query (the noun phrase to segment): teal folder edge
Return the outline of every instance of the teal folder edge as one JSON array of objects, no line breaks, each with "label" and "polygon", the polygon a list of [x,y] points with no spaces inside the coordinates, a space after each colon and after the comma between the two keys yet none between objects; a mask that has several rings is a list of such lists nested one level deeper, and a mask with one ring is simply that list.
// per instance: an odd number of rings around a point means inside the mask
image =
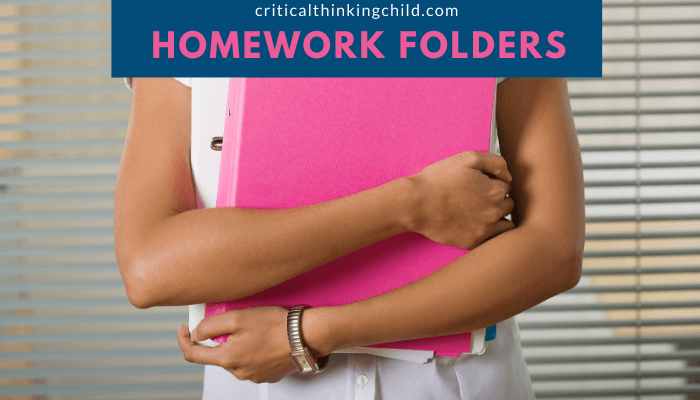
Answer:
[{"label": "teal folder edge", "polygon": [[485,341],[491,341],[495,339],[496,337],[496,333],[497,331],[495,323],[494,325],[490,326],[485,329]]}]

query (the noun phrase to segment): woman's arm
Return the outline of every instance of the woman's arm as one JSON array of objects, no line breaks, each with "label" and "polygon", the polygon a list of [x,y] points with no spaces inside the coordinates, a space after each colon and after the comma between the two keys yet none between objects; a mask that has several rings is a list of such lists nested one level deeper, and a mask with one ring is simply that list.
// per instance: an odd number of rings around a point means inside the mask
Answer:
[{"label": "woman's arm", "polygon": [[[502,151],[513,177],[512,194],[517,204],[513,215],[516,228],[489,240],[459,259],[430,275],[410,284],[371,298],[341,306],[313,308],[305,311],[302,328],[310,347],[316,349],[317,354],[327,354],[336,349],[465,332],[486,327],[515,315],[555,295],[576,286],[581,274],[585,224],[583,179],[580,152],[570,107],[566,79],[514,79],[510,78],[499,86],[497,111],[499,137]],[[201,325],[197,327],[199,341],[200,333],[209,329]]]},{"label": "woman's arm", "polygon": [[[190,89],[172,79],[134,78],[132,107],[127,136],[117,180],[115,199],[115,248],[118,263],[131,303],[140,308],[162,305],[179,305],[232,300],[259,292],[342,256],[402,232],[415,231],[439,242],[470,249],[489,237],[512,228],[512,224],[498,220],[511,212],[514,202],[506,197],[510,176],[504,160],[498,156],[468,152],[459,154],[434,164],[421,173],[346,197],[318,204],[283,210],[263,210],[239,208],[197,208],[190,164]],[[492,179],[481,171],[502,179]]]}]

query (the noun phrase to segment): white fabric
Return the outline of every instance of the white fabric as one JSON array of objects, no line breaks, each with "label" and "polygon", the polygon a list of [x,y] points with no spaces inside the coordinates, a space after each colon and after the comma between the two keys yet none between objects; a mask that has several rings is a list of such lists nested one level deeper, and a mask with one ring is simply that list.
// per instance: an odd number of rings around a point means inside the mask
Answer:
[{"label": "white fabric", "polygon": [[[460,358],[440,357],[427,357],[420,351],[398,350],[389,357],[358,353],[332,353],[327,369],[319,374],[310,376],[294,373],[273,384],[256,384],[249,381],[240,381],[221,367],[206,365],[205,370],[203,400],[243,399],[278,400],[286,399],[323,400],[341,399],[346,400],[419,400],[534,399],[532,387],[520,346],[520,335],[516,320],[510,318],[497,325],[497,336],[483,355],[464,355]],[[223,134],[228,78],[173,78],[192,88],[192,132],[191,163],[199,206],[215,207],[221,153],[209,149],[211,137]],[[190,306],[190,328],[203,318],[203,305]],[[131,78],[125,78],[126,85],[131,89]],[[495,124],[491,134],[496,137]],[[507,78],[498,78],[498,84]]]}]

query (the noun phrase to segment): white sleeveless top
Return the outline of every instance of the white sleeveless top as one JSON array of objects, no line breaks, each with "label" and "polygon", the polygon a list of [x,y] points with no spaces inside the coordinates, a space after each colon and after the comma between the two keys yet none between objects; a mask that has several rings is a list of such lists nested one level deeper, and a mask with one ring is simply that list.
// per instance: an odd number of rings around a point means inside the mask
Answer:
[{"label": "white sleeveless top", "polygon": [[[313,375],[291,374],[276,383],[256,384],[250,381],[241,381],[221,367],[208,365],[205,368],[203,400],[242,399],[279,400],[285,399],[324,400],[369,400],[382,399],[386,400],[439,399],[443,400],[510,399],[535,399],[520,344],[520,334],[516,320],[510,318],[497,324],[497,336],[482,355],[466,355],[456,358],[427,355],[423,351],[397,350],[386,356],[363,354],[360,347],[357,353],[332,353],[327,367],[322,373]],[[218,177],[221,153],[210,149],[211,137],[223,134],[227,96],[228,78],[173,78],[192,89],[192,118],[191,163],[199,207],[215,207]],[[203,318],[204,305],[192,305],[190,309],[190,329]],[[492,131],[492,143],[497,137],[494,124]],[[131,78],[125,78],[126,85],[131,89]],[[507,78],[497,78],[498,84]]]}]

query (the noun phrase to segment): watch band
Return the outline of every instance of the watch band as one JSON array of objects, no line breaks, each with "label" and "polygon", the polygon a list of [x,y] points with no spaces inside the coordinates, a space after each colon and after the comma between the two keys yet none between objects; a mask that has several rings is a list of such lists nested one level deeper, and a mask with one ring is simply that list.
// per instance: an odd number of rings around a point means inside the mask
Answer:
[{"label": "watch band", "polygon": [[302,309],[311,308],[309,304],[302,304],[293,307],[289,310],[287,318],[287,329],[291,352],[291,356],[293,361],[300,373],[305,374],[309,374],[318,373],[324,370],[329,360],[330,355],[328,355],[315,359],[304,343],[301,336],[301,319]]}]

